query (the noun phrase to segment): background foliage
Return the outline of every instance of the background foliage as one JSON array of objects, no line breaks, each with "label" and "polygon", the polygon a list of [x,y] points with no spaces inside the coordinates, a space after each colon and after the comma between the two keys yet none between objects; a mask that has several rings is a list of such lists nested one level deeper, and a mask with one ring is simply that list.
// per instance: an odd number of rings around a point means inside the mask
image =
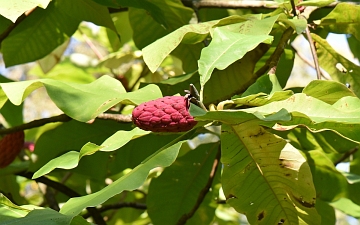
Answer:
[{"label": "background foliage", "polygon": [[[262,224],[330,224],[352,222],[360,217],[360,154],[358,150],[360,141],[360,69],[359,65],[360,41],[360,7],[357,3],[335,2],[326,0],[300,1],[204,1],[154,0],[150,1],[104,0],[45,0],[19,1],[0,1],[0,38],[2,58],[7,70],[2,69],[0,96],[2,122],[5,128],[0,131],[4,135],[20,130],[25,130],[26,145],[15,161],[5,168],[0,169],[0,224]],[[191,82],[199,89],[201,99],[208,111],[192,105],[189,112],[200,122],[189,132],[168,134],[144,131],[131,124],[131,110],[138,104],[165,96],[183,94]],[[354,60],[341,55],[326,39],[330,33],[343,34]],[[25,72],[17,79],[9,79],[5,72],[25,67]],[[310,46],[315,60],[303,56],[300,50],[303,45]],[[29,112],[35,108],[42,112],[42,116],[29,116]],[[317,70],[298,69],[307,64]],[[47,111],[47,104],[55,105],[56,110]],[[348,170],[339,170],[339,164],[348,166]],[[311,83],[305,80],[310,73],[312,77]],[[41,98],[34,98],[38,92]]]}]

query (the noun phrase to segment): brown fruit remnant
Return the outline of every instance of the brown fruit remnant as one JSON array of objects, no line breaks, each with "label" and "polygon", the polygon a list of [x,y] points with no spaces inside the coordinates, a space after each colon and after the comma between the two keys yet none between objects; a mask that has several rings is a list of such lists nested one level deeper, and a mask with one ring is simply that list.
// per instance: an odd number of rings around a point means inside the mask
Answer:
[{"label": "brown fruit remnant", "polygon": [[161,98],[143,103],[134,108],[132,115],[132,119],[135,125],[144,130],[156,132],[181,132],[190,130],[198,123],[194,119],[189,113],[189,100],[182,96],[168,96]]},{"label": "brown fruit remnant", "polygon": [[24,145],[24,132],[22,131],[16,131],[18,132],[11,133],[4,136],[0,141],[0,168],[3,168],[7,166],[13,162],[23,147]]}]

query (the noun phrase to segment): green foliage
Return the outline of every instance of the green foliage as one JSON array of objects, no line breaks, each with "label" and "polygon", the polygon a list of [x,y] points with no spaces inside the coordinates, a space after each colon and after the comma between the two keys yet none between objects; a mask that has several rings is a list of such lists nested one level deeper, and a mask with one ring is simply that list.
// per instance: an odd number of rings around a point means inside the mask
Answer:
[{"label": "green foliage", "polygon": [[[4,1],[7,11],[0,9],[0,48],[6,67],[25,68],[21,64],[29,62],[21,79],[11,79],[0,75],[0,111],[5,128],[0,131],[3,135],[19,130],[25,130],[26,145],[15,161],[5,168],[0,168],[0,224],[191,224],[334,224],[340,221],[339,212],[360,219],[360,154],[358,150],[360,141],[360,66],[340,53],[324,39],[329,33],[345,34],[354,57],[358,59],[360,13],[357,5],[345,3],[333,4],[333,0],[289,1],[275,1],[261,9],[241,7],[232,11],[228,1],[216,1],[226,7],[202,8],[203,1],[194,2],[175,0],[128,0],[34,1],[30,4],[20,0],[16,4]],[[164,96],[183,94],[191,83],[200,90],[200,99],[207,109],[191,104],[189,110],[198,123],[193,129],[182,133],[156,133],[142,130],[133,125],[130,118],[134,106]],[[289,86],[300,73],[297,68],[303,67],[296,40],[303,35],[314,45],[322,73],[327,79],[313,80],[297,87]],[[29,104],[36,106],[40,114],[49,114],[40,104],[52,104],[56,112],[37,120],[27,115],[32,109]],[[346,173],[337,168],[341,162],[351,166]],[[302,9],[311,6],[318,9],[310,12]],[[65,114],[59,117],[52,116],[59,112]],[[293,12],[292,2],[298,11]],[[330,4],[332,8],[321,8]]]}]

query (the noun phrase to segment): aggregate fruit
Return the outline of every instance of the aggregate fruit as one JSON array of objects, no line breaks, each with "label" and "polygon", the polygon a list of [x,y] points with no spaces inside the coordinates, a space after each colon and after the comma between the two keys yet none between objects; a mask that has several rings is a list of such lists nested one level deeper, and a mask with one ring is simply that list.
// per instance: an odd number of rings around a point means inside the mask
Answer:
[{"label": "aggregate fruit", "polygon": [[179,96],[167,96],[162,98],[161,98],[140,104],[133,110],[132,115],[132,119],[135,125],[144,130],[156,132],[181,132],[190,130],[198,123],[194,119],[189,112],[189,100],[187,97]]},{"label": "aggregate fruit", "polygon": [[16,157],[24,146],[24,132],[22,131],[16,131],[18,132],[11,133],[4,136],[0,141],[0,168],[3,168],[7,166],[14,161]]}]

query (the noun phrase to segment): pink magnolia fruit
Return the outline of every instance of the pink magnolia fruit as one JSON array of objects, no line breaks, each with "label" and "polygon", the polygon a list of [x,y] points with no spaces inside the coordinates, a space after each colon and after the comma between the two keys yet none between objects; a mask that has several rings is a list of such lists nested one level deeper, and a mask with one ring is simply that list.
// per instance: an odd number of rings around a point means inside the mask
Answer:
[{"label": "pink magnolia fruit", "polygon": [[189,113],[189,102],[188,98],[181,96],[168,96],[161,98],[143,103],[139,105],[133,110],[132,115],[132,119],[135,125],[144,130],[156,132],[181,132],[190,130],[198,123],[194,119]]}]

